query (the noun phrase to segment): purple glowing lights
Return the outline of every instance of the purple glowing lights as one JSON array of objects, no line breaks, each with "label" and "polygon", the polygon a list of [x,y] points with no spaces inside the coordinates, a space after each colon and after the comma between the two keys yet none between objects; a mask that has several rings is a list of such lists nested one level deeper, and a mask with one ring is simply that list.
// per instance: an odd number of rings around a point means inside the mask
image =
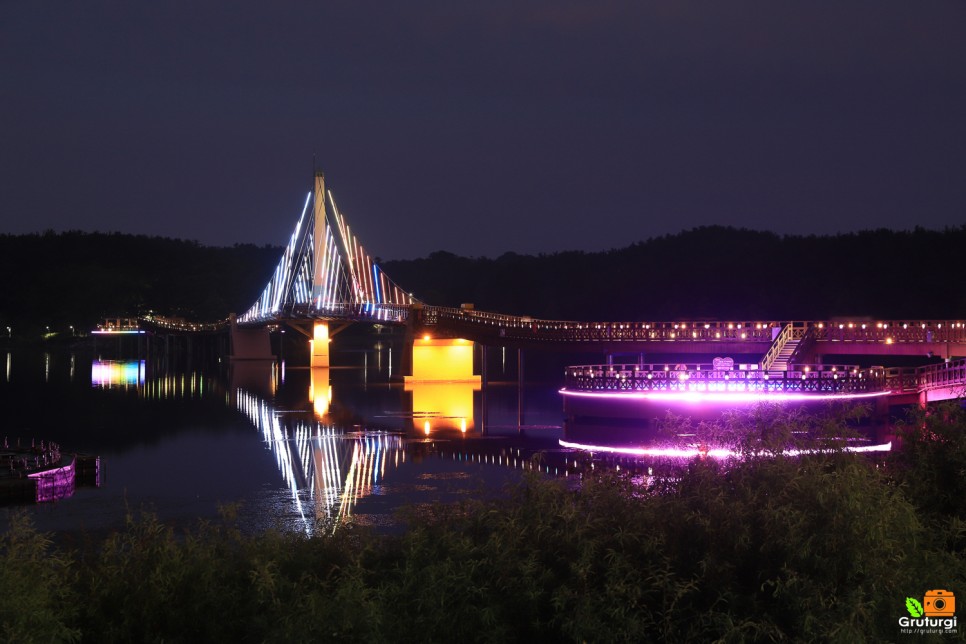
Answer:
[{"label": "purple glowing lights", "polygon": [[[687,459],[701,456],[722,459],[743,456],[739,451],[728,448],[710,448],[697,446],[679,447],[626,447],[585,444],[565,441],[561,439],[559,443],[561,447],[591,452],[616,454],[625,456],[678,458]],[[858,453],[891,451],[891,442],[881,444],[857,446],[847,446],[840,448],[842,451]],[[829,452],[835,450],[817,448],[815,449],[791,449],[783,451],[783,455],[794,456]]]},{"label": "purple glowing lights", "polygon": [[769,391],[739,391],[725,390],[711,391],[694,389],[677,391],[623,392],[589,391],[574,391],[564,388],[559,391],[560,395],[607,400],[631,400],[694,403],[722,403],[751,404],[765,402],[800,402],[866,399],[890,395],[890,390],[870,392],[842,393],[816,393]]},{"label": "purple glowing lights", "polygon": [[75,463],[72,461],[67,465],[28,474],[28,478],[35,480],[36,484],[36,502],[42,502],[54,501],[70,497],[75,491]]}]

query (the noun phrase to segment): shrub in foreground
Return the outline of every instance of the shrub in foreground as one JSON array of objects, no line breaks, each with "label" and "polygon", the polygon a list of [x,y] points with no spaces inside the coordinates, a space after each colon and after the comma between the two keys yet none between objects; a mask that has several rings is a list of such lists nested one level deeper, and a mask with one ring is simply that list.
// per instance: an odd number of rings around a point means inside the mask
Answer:
[{"label": "shrub in foreground", "polygon": [[383,537],[348,527],[328,536],[313,538],[272,532],[245,537],[230,520],[180,533],[147,514],[105,540],[75,552],[63,552],[21,520],[0,541],[0,611],[5,639],[25,641],[254,642],[335,640],[352,641],[648,641],[894,641],[904,598],[931,588],[963,589],[966,578],[960,547],[961,506],[952,499],[929,499],[920,494],[934,467],[943,472],[962,457],[962,443],[954,433],[939,451],[929,442],[897,456],[882,467],[859,456],[837,452],[795,458],[769,453],[726,464],[696,459],[675,479],[643,481],[612,472],[587,477],[576,491],[561,482],[531,475],[502,500],[439,507],[430,516],[410,514],[405,534]]}]

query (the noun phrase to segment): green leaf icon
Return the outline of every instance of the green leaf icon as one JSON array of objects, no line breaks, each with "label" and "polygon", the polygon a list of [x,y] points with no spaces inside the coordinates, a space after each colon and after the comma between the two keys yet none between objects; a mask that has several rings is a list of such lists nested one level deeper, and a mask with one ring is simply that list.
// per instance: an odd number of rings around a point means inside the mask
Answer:
[{"label": "green leaf icon", "polygon": [[922,616],[924,611],[921,603],[917,600],[908,596],[906,599],[906,607],[911,617],[916,618]]}]

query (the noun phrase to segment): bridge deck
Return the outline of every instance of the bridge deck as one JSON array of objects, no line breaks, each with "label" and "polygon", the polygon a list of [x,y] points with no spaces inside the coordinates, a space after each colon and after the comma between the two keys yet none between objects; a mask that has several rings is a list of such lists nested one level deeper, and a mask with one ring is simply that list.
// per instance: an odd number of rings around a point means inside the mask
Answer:
[{"label": "bridge deck", "polygon": [[[458,337],[493,346],[541,347],[561,350],[628,351],[664,354],[764,355],[762,364],[771,365],[769,354],[776,352],[785,337],[793,338],[808,350],[799,350],[790,371],[738,371],[724,377],[709,366],[670,378],[663,369],[642,370],[639,364],[614,372],[608,367],[567,369],[567,388],[576,391],[603,391],[712,390],[732,391],[744,387],[745,391],[841,394],[887,392],[894,396],[915,394],[931,400],[962,397],[966,379],[962,361],[950,362],[953,357],[966,357],[966,323],[958,320],[807,321],[735,321],[593,322],[548,320],[460,308],[436,307],[416,303],[331,305],[323,311],[304,303],[266,318],[248,319],[248,327],[294,320],[318,320],[405,325],[417,334],[429,333],[437,337]],[[823,355],[854,355],[883,356],[933,356],[945,358],[948,363],[912,369],[875,369],[839,368],[818,364],[806,366],[807,358]],[[222,327],[222,323],[203,325],[153,316],[147,321],[152,327],[185,332],[211,332]]]},{"label": "bridge deck", "polygon": [[420,307],[412,311],[415,323],[423,328],[472,336],[479,341],[496,340],[506,342],[584,344],[614,344],[623,343],[654,347],[674,343],[676,352],[689,345],[703,349],[722,346],[770,346],[782,330],[789,326],[800,328],[828,353],[867,353],[871,349],[886,353],[898,352],[907,345],[914,346],[917,352],[928,346],[939,349],[954,348],[966,356],[966,323],[956,320],[892,320],[871,322],[797,321],[768,320],[760,321],[724,321],[708,320],[686,321],[590,322],[549,320],[472,310],[438,307]]}]

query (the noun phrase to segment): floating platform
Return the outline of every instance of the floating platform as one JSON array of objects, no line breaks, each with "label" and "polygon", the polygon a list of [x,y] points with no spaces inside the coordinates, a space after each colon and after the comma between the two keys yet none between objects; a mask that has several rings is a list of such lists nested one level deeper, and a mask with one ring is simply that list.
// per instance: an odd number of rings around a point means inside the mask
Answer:
[{"label": "floating platform", "polygon": [[45,445],[42,441],[41,447],[5,447],[0,450],[0,504],[35,503],[54,501],[70,497],[78,486],[100,486],[100,456],[71,453],[63,454],[56,444]]}]

